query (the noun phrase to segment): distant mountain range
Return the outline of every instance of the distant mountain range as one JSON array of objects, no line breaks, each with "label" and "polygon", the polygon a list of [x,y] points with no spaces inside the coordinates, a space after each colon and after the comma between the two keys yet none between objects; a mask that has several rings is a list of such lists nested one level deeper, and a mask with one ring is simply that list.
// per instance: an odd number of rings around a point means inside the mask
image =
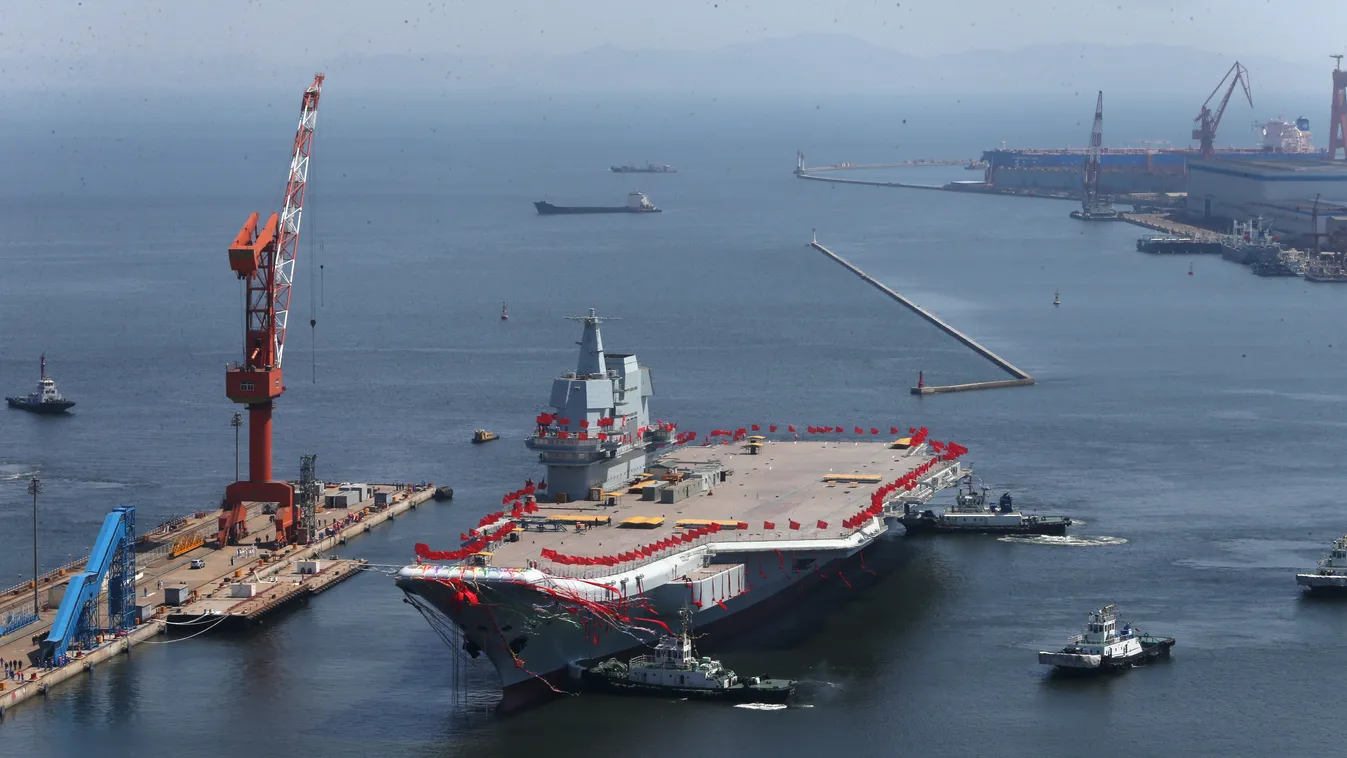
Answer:
[{"label": "distant mountain range", "polygon": [[0,85],[12,92],[57,87],[97,87],[118,89],[182,87],[226,89],[266,86],[279,79],[301,78],[321,67],[347,91],[371,90],[390,93],[415,90],[551,94],[629,92],[664,94],[938,94],[962,96],[1001,94],[1068,95],[1102,89],[1110,93],[1164,94],[1209,92],[1237,57],[1250,71],[1255,92],[1328,95],[1331,60],[1317,66],[1238,54],[1222,55],[1181,47],[1162,46],[1040,45],[1013,51],[970,52],[919,58],[843,35],[803,35],[785,39],[767,39],[707,51],[635,50],[606,46],[562,56],[474,57],[446,55],[344,56],[297,66],[243,63],[233,58],[204,59],[180,66],[157,60],[63,61],[0,59]]}]

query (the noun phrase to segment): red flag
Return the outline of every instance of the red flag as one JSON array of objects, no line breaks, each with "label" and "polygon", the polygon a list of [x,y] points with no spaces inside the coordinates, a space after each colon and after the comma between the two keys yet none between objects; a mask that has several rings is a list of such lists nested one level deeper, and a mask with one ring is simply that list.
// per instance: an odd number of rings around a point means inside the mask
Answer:
[{"label": "red flag", "polygon": [[754,431],[759,431],[760,429],[760,425],[758,424],[752,424],[751,426],[751,430]]},{"label": "red flag", "polygon": [[860,427],[855,427],[854,430],[855,434],[863,434],[863,429]]},{"label": "red flag", "polygon": [[741,530],[747,530],[749,527],[749,523],[740,521],[736,523],[736,529]]},{"label": "red flag", "polygon": [[793,520],[789,520],[788,522],[790,530],[799,530],[801,527],[801,525]]},{"label": "red flag", "polygon": [[581,427],[586,429],[590,426],[590,422],[586,419],[582,419],[579,423]]},{"label": "red flag", "polygon": [[796,432],[795,426],[791,425],[789,426],[788,427],[788,431],[792,433]]},{"label": "red flag", "polygon": [[774,522],[768,521],[764,521],[764,530],[775,530],[776,526],[775,526]]},{"label": "red flag", "polygon": [[817,523],[817,528],[822,529],[827,529],[828,525],[826,521],[820,520]]},{"label": "red flag", "polygon": [[869,432],[873,435],[878,435],[880,431],[876,428],[871,428]]},{"label": "red flag", "polygon": [[890,427],[890,433],[891,435],[895,435],[899,434],[899,431],[897,427]]},{"label": "red flag", "polygon": [[776,432],[778,427],[775,425],[770,425],[769,428],[769,432]]}]

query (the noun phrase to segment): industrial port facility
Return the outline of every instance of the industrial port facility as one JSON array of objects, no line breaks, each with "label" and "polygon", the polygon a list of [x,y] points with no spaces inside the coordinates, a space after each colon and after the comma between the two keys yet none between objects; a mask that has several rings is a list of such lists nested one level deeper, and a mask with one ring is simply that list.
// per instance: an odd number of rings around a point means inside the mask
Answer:
[{"label": "industrial port facility", "polygon": [[[1315,149],[1310,119],[1271,119],[1258,126],[1259,144],[1248,147],[1215,147],[1217,135],[1232,100],[1238,97],[1254,105],[1248,71],[1236,61],[1213,90],[1193,120],[1193,148],[1162,147],[1111,148],[1098,145],[1082,148],[995,148],[984,151],[977,161],[912,161],[902,165],[966,164],[983,169],[982,180],[951,182],[940,189],[1082,200],[1089,191],[1124,205],[1161,208],[1173,212],[1175,221],[1215,232],[1228,232],[1234,223],[1262,217],[1264,226],[1273,226],[1284,241],[1306,247],[1332,248],[1329,240],[1347,238],[1347,71],[1341,69],[1341,56],[1333,56],[1338,60],[1332,72],[1327,148]],[[830,172],[879,167],[848,163],[808,168],[797,154],[797,177],[896,187],[917,186],[898,182],[833,178]]]}]

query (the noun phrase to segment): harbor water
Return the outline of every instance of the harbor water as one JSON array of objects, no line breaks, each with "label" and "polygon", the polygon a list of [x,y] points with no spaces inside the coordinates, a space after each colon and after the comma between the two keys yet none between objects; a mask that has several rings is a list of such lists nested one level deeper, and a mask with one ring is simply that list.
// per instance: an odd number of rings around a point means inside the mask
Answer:
[{"label": "harbor water", "polygon": [[[343,552],[385,566],[410,562],[413,541],[443,547],[539,469],[522,444],[554,375],[572,366],[576,325],[561,318],[591,308],[622,319],[604,326],[608,350],[637,352],[654,376],[653,416],[699,431],[752,424],[930,427],[933,437],[958,441],[994,497],[1010,490],[1018,506],[1081,521],[1070,540],[893,538],[866,560],[882,575],[852,590],[840,582],[750,634],[702,643],[735,670],[805,680],[797,705],[780,710],[594,696],[570,697],[506,720],[490,715],[494,674],[478,662],[456,683],[448,649],[382,574],[360,575],[250,635],[153,643],[6,715],[0,738],[3,755],[139,754],[171,741],[176,757],[254,754],[493,756],[683,755],[690,743],[706,755],[896,755],[1329,755],[1341,738],[1324,704],[1346,659],[1347,605],[1301,599],[1293,578],[1345,532],[1340,452],[1347,443],[1347,342],[1336,325],[1347,289],[1268,278],[1215,258],[1137,254],[1135,226],[1071,222],[1068,202],[800,182],[789,175],[801,146],[811,163],[973,155],[1004,135],[946,130],[937,102],[910,113],[857,113],[829,104],[663,104],[410,111],[411,137],[333,92],[324,104],[275,424],[276,474],[293,478],[307,452],[327,480],[433,481],[455,487],[454,503],[430,505],[350,542]],[[11,411],[0,416],[0,586],[20,582],[31,569],[29,475],[41,475],[41,563],[51,568],[86,552],[105,512],[135,503],[142,527],[218,504],[235,462],[222,367],[238,353],[241,296],[224,251],[248,212],[278,204],[293,115],[283,108],[266,124],[190,138],[113,123],[100,131],[72,116],[56,130],[10,125],[0,137],[17,163],[1,184],[0,383],[8,395],[32,389],[41,352],[75,411],[52,419]],[[1172,660],[1102,680],[1057,682],[1036,664],[1036,650],[1060,648],[1093,609],[1111,601],[1134,626],[1179,640]],[[806,245],[815,228],[820,242],[1036,377],[1033,388],[911,397],[918,371],[939,385],[1002,378],[1003,373]],[[638,188],[663,214],[537,217],[531,202],[613,205]],[[613,175],[609,164],[649,160],[677,165],[676,175]],[[1136,140],[1168,128],[1176,109],[1131,116]],[[969,177],[957,166],[898,174],[930,183]],[[500,442],[468,444],[474,428],[497,431]]]}]

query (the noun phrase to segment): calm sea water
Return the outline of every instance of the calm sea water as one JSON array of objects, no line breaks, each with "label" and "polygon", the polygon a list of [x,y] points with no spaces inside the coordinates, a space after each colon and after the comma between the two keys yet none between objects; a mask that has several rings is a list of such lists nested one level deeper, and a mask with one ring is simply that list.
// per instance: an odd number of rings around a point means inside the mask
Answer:
[{"label": "calm sea water", "polygon": [[[275,428],[277,474],[295,476],[300,455],[314,451],[326,479],[448,482],[458,495],[352,542],[345,553],[388,565],[409,561],[414,540],[445,544],[535,469],[521,443],[554,375],[572,364],[578,327],[562,318],[592,307],[621,318],[604,328],[609,349],[636,351],[654,373],[656,415],[695,430],[752,423],[924,426],[969,446],[979,476],[1026,506],[1083,520],[1079,535],[1118,538],[1092,548],[1020,544],[987,539],[894,541],[882,552],[889,571],[871,587],[813,598],[803,612],[716,647],[736,668],[808,680],[802,707],[770,711],[592,697],[568,699],[505,721],[489,715],[490,670],[473,671],[460,707],[446,649],[382,575],[361,575],[252,636],[155,644],[10,714],[0,731],[5,754],[62,756],[88,750],[138,752],[171,742],[175,754],[474,755],[713,754],[854,755],[1326,755],[1340,740],[1329,711],[1335,672],[1347,664],[1347,606],[1302,600],[1291,578],[1347,529],[1339,452],[1347,441],[1347,347],[1336,327],[1347,289],[1261,278],[1218,260],[1153,257],[1133,253],[1134,226],[1072,224],[1062,202],[825,185],[791,179],[794,150],[804,148],[814,162],[969,156],[1007,136],[1038,145],[1072,142],[1078,102],[1032,109],[936,101],[850,110],[836,103],[491,103],[392,110],[344,101],[331,89],[320,127],[310,208],[302,252]],[[43,565],[83,554],[108,508],[134,502],[142,525],[214,505],[233,474],[233,436],[221,370],[237,351],[240,297],[223,252],[248,211],[278,204],[292,108],[234,129],[202,125],[204,135],[114,121],[110,126],[7,127],[4,151],[15,159],[1,189],[0,386],[27,391],[43,350],[62,389],[80,404],[67,419],[0,414],[0,585],[19,581],[31,563],[25,477],[41,474]],[[1043,676],[1034,651],[1061,645],[1092,607],[1117,600],[1135,624],[1179,638],[1174,660],[1106,681],[1059,683]],[[826,244],[1037,376],[1036,387],[918,399],[906,392],[920,370],[937,383],[997,378],[996,370],[805,246],[812,228]],[[640,188],[667,212],[653,217],[537,218],[530,202],[615,203]],[[1181,133],[1186,111],[1154,109],[1119,117],[1118,142]],[[675,176],[612,176],[608,164],[649,160],[677,164]],[[957,169],[903,173],[920,182],[967,178]],[[501,432],[500,444],[468,445],[477,426]]]}]

